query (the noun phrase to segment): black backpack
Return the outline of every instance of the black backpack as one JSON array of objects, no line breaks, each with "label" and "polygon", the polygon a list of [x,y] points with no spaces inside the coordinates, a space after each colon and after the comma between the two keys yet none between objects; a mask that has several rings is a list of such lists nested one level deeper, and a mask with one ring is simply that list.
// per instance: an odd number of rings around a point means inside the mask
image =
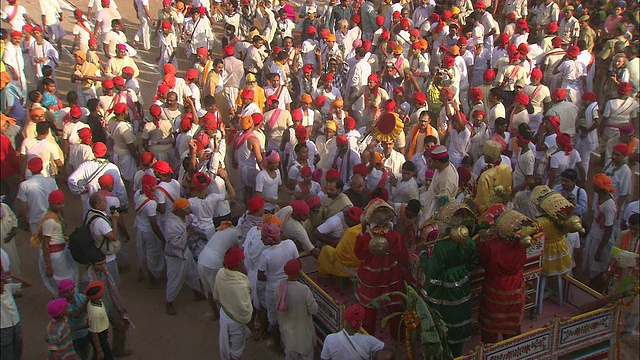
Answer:
[{"label": "black backpack", "polygon": [[[92,255],[97,252],[101,252],[98,247],[97,248],[90,230],[90,224],[99,217],[107,221],[109,220],[106,217],[100,214],[95,213],[87,222],[86,217],[82,225],[76,228],[69,236],[68,248],[74,260],[83,265],[89,265],[92,259],[96,257]],[[100,245],[102,247],[107,238],[105,236]],[[90,216],[88,212],[87,217]]]}]

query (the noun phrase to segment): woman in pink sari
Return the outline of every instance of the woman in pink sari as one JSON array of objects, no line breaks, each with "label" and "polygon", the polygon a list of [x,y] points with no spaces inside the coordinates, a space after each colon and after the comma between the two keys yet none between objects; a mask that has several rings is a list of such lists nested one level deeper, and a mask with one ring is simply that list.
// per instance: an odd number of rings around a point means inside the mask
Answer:
[{"label": "woman in pink sari", "polygon": [[624,12],[625,4],[624,2],[619,2],[617,5],[616,3],[613,13],[608,16],[605,20],[603,25],[603,29],[607,35],[612,35],[614,30],[620,23],[623,19],[622,13]]}]

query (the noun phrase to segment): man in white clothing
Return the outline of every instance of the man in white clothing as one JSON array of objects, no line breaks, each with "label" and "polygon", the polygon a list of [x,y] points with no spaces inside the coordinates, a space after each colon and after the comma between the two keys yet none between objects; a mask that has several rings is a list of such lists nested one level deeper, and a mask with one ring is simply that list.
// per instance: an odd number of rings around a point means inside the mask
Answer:
[{"label": "man in white clothing", "polygon": [[41,158],[36,156],[30,159],[27,163],[27,169],[34,175],[20,184],[17,197],[19,206],[21,210],[19,219],[22,227],[28,229],[32,234],[36,232],[39,224],[47,211],[49,205],[47,201],[48,194],[58,189],[55,179],[51,177],[44,177],[42,174],[43,166],[43,162]]},{"label": "man in white clothing", "polygon": [[372,72],[370,63],[365,59],[366,51],[362,46],[355,51],[355,58],[357,61],[351,74],[351,76],[348,80],[348,87],[349,101],[352,105],[352,109],[355,117],[358,123],[362,124],[365,119],[363,119],[365,107],[364,90],[368,83],[368,79]]}]

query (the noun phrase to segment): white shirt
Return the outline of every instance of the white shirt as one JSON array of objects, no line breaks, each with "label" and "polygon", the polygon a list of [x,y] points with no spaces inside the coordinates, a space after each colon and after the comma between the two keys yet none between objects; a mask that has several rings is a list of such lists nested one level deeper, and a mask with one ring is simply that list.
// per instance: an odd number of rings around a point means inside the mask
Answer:
[{"label": "white shirt", "polygon": [[345,215],[343,211],[342,211],[330,217],[323,223],[317,227],[317,231],[323,234],[328,236],[333,239],[341,239],[343,234],[345,233],[348,228],[348,226],[345,220]]},{"label": "white shirt", "polygon": [[50,165],[52,161],[60,160],[60,148],[46,139],[40,140],[32,138],[28,138],[23,141],[20,150],[20,154],[27,156],[27,161],[35,157],[40,157],[43,162],[43,166],[42,175],[46,177],[51,176],[52,174]]},{"label": "white shirt", "polygon": [[[24,17],[27,13],[26,9],[21,5],[17,5],[17,9],[15,17],[9,22],[13,31],[18,31],[22,32],[22,28],[26,23]],[[8,20],[9,16],[14,12],[15,5],[3,4],[2,8],[2,12],[1,14],[2,20]]]},{"label": "white shirt", "polygon": [[[282,181],[279,170],[276,170],[276,174],[275,178],[271,178],[266,170],[261,170],[258,174],[256,178],[256,186],[255,191],[262,193],[266,197],[274,199],[278,199],[278,187],[282,185]],[[277,205],[273,203],[265,202],[265,210],[273,210],[277,209]]]},{"label": "white shirt", "polygon": [[214,234],[202,250],[198,258],[198,264],[214,270],[223,268],[223,264],[224,256],[229,249],[240,244],[238,240],[238,234],[236,228],[227,228]]},{"label": "white shirt", "polygon": [[14,326],[20,322],[20,317],[17,306],[14,299],[13,292],[18,290],[8,284],[6,284],[0,296],[1,305],[0,307],[1,311],[0,316],[0,329],[7,329]]},{"label": "white shirt", "polygon": [[19,200],[27,203],[28,215],[29,223],[31,232],[34,234],[38,227],[40,222],[49,208],[48,195],[52,192],[58,189],[55,179],[49,177],[45,177],[39,174],[32,177],[20,183],[17,198]]},{"label": "white shirt", "polygon": [[353,355],[354,350],[345,347],[343,340],[340,339],[345,335],[349,336],[350,341],[369,355],[383,349],[385,345],[383,342],[372,336],[359,333],[350,336],[343,330],[341,332],[328,335],[325,339],[321,355],[321,360],[352,360],[358,358]]},{"label": "white shirt", "polygon": [[135,228],[143,232],[153,232],[149,218],[157,216],[157,202],[152,199],[148,199],[146,195],[139,191],[134,194],[134,200],[136,213],[135,224]]},{"label": "white shirt", "polygon": [[[283,87],[278,99],[278,108],[283,109],[281,110],[286,110],[286,105],[290,104],[292,101],[288,88],[283,86]],[[264,93],[266,98],[269,98],[270,96],[275,94],[277,89],[276,89],[271,86],[266,86],[264,89]]]},{"label": "white shirt", "polygon": [[[57,0],[39,0],[40,5],[41,15],[46,16],[46,21],[44,25],[48,26],[53,25],[59,23],[58,14],[62,12],[59,1]],[[109,27],[111,26],[109,23]]]},{"label": "white shirt", "polygon": [[[162,181],[157,184],[158,188],[155,190],[154,195],[158,204],[165,204],[165,213],[173,211],[173,202],[180,197],[181,191],[180,185],[177,180],[171,178],[171,181],[169,182]],[[164,191],[160,190],[160,188],[164,189],[170,196],[170,197],[166,195]]]},{"label": "white shirt", "polygon": [[118,10],[108,7],[110,8],[104,8],[96,12],[96,23],[101,23],[101,30],[103,34],[108,33],[112,27],[111,23],[113,19],[122,19],[121,15]]},{"label": "white shirt", "polygon": [[267,287],[275,289],[281,280],[288,278],[284,271],[284,266],[288,261],[299,257],[298,251],[295,244],[292,240],[283,240],[280,244],[268,246],[262,253],[258,265],[258,270],[265,272],[267,280]]}]

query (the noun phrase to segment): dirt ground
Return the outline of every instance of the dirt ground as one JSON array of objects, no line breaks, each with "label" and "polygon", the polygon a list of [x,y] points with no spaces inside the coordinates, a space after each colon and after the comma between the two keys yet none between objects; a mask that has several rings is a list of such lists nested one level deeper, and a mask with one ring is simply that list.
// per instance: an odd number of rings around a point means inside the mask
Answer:
[{"label": "dirt ground", "polygon": [[[205,301],[194,303],[192,293],[186,286],[175,302],[177,316],[166,316],[164,309],[164,287],[152,290],[135,281],[135,270],[121,274],[121,292],[125,305],[136,328],[128,334],[128,346],[133,352],[131,359],[219,359],[218,332],[218,323],[212,319],[209,307]],[[33,287],[24,290],[25,296],[16,300],[20,313],[24,336],[24,359],[40,359],[45,356],[46,346],[43,337],[48,318],[45,305],[51,298],[42,283],[37,267],[37,250],[29,246],[29,237],[24,231],[20,231],[17,240],[21,261],[22,275],[34,283]],[[60,55],[61,61],[57,73],[61,98],[63,102],[67,91],[76,87],[69,82],[73,60],[69,52],[72,44],[73,11],[76,6],[86,12],[88,0],[77,0],[72,3],[62,1],[65,19],[63,23],[68,35],[63,42],[65,49]],[[155,91],[155,85],[159,77],[155,60],[157,53],[156,43],[152,40],[154,46],[150,52],[140,51],[136,60],[141,72],[140,79],[145,107],[150,104]],[[81,207],[79,197],[70,194],[63,183],[62,188],[68,199],[65,211],[66,229],[74,229],[81,222]],[[248,340],[243,360],[272,359],[282,358],[269,350],[266,344]],[[138,28],[138,22],[134,15],[133,1],[116,0],[121,14],[125,18],[127,37],[131,41]],[[638,335],[623,338],[621,344],[621,359],[638,359]],[[19,0],[20,4],[26,7],[30,16],[41,23],[38,0]],[[125,217],[128,229],[132,235],[134,214],[131,210]],[[132,240],[128,245],[130,259],[135,267],[135,245]],[[152,1],[151,13],[155,18],[161,1]],[[192,66],[182,60],[179,65],[180,74]],[[216,23],[218,40],[220,32],[220,23]],[[216,52],[220,52],[219,40],[215,47]]]}]

